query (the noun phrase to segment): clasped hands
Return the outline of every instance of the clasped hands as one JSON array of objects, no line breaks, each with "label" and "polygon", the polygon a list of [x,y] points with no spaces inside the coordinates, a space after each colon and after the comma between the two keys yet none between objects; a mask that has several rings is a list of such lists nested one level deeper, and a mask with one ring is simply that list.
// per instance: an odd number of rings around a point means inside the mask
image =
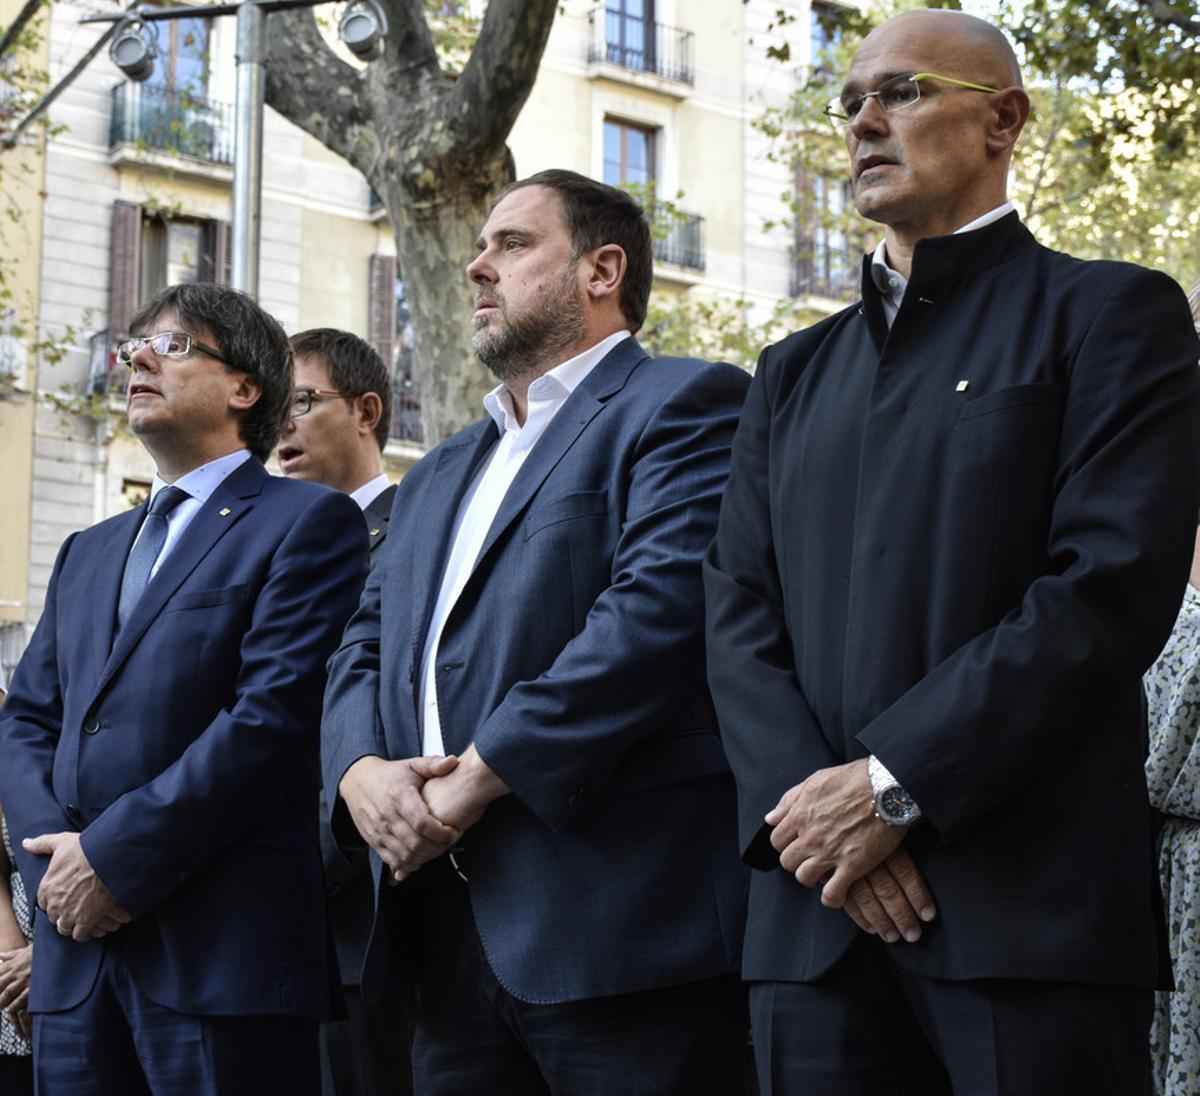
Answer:
[{"label": "clasped hands", "polygon": [[865,932],[877,934],[890,943],[903,939],[913,943],[921,937],[921,923],[934,920],[937,911],[922,876],[902,844],[907,828],[886,824],[875,815],[866,759],[818,771],[786,792],[764,820],[772,829],[770,843],[780,854],[780,862],[804,887],[821,887],[821,903],[830,908],[842,908]]},{"label": "clasped hands", "polygon": [[61,935],[80,941],[100,938],[128,923],[131,917],[95,872],[83,851],[79,833],[64,831],[24,839],[23,848],[29,853],[50,857],[49,865],[37,892],[37,905],[42,909]]},{"label": "clasped hands", "polygon": [[338,789],[362,838],[377,852],[389,870],[391,883],[397,884],[446,851],[481,817],[489,803],[509,791],[471,746],[461,757],[423,757],[390,761],[371,756],[360,758],[345,771]]}]

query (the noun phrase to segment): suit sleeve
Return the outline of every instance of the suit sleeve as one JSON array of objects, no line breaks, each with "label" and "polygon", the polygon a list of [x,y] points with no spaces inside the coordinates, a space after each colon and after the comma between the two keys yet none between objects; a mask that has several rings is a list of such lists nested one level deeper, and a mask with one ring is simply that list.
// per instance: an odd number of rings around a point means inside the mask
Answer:
[{"label": "suit sleeve", "polygon": [[1074,355],[1067,384],[1048,540],[1051,569],[1028,587],[1022,600],[1000,623],[965,644],[867,725],[857,736],[913,795],[944,841],[951,842],[1037,777],[1047,763],[1061,757],[1091,735],[1111,733],[1112,682],[1136,682],[1162,648],[1178,611],[1191,557],[1200,490],[1200,382],[1197,342],[1182,293],[1170,278],[1134,268],[1099,306]]},{"label": "suit sleeve", "polygon": [[[329,660],[329,677],[325,692],[321,731],[321,753],[323,784],[327,790],[326,805],[330,812],[328,821],[337,844],[347,849],[365,846],[338,791],[343,774],[354,762],[365,756],[389,757],[382,727],[379,720],[381,585],[385,559],[373,559],[366,587],[338,647]],[[390,535],[375,555],[398,550],[400,538]],[[400,504],[407,493],[402,489],[397,492],[396,505]]]},{"label": "suit sleeve", "polygon": [[14,674],[0,717],[0,798],[14,841],[14,853],[29,896],[35,896],[49,862],[48,857],[25,854],[19,842],[23,837],[78,829],[66,816],[51,786],[54,758],[62,728],[63,704],[59,683],[57,636],[57,593],[61,573],[75,538],[74,533],[61,547],[49,581],[45,604],[39,622]]},{"label": "suit sleeve", "polygon": [[667,397],[632,444],[630,481],[623,527],[613,555],[611,584],[595,599],[582,628],[541,676],[514,685],[477,731],[473,742],[484,761],[533,812],[552,829],[560,829],[599,791],[637,740],[704,694],[701,558],[714,533],[720,499],[728,476],[730,444],[748,380],[744,372],[727,365],[706,365]]},{"label": "suit sleeve", "polygon": [[346,495],[322,491],[297,517],[275,549],[254,606],[249,629],[240,639],[241,662],[232,700],[172,764],[147,783],[120,796],[83,831],[82,845],[95,871],[134,917],[149,911],[210,858],[243,836],[293,788],[314,771],[325,660],[334,648],[362,586],[367,560],[366,529],[357,506]]},{"label": "suit sleeve", "polygon": [[836,764],[793,672],[793,651],[787,628],[770,514],[768,478],[771,420],[769,389],[773,376],[772,349],[762,353],[734,439],[730,480],[722,503],[718,531],[704,561],[708,678],[719,720],[723,742],[738,787],[739,841],[747,864],[765,870],[778,866],[778,854],[771,847],[763,818],[789,787],[818,769]]}]

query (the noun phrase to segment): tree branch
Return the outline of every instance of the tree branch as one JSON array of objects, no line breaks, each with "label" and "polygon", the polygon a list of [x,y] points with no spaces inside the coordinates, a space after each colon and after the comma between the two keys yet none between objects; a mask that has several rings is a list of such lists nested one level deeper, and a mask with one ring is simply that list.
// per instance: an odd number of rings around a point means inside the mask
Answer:
[{"label": "tree branch", "polygon": [[384,55],[385,64],[376,63],[378,70],[389,75],[407,70],[423,68],[440,71],[436,51],[425,15],[421,0],[379,0],[389,22],[389,33]]},{"label": "tree branch", "polygon": [[544,49],[557,8],[558,0],[491,0],[486,11],[480,33],[463,75],[451,91],[447,123],[456,130],[459,140],[485,153],[495,153],[506,139],[533,86]]},{"label": "tree branch", "polygon": [[1147,0],[1145,6],[1155,20],[1160,23],[1179,27],[1191,35],[1200,37],[1200,19],[1190,17],[1176,10],[1165,0]]},{"label": "tree branch", "polygon": [[269,38],[266,92],[268,104],[319,141],[364,170],[359,160],[369,150],[360,146],[375,144],[368,133],[372,122],[366,102],[364,73],[336,57],[323,40],[311,9],[274,13],[268,21]]},{"label": "tree branch", "polygon": [[43,5],[44,0],[27,0],[13,21],[5,30],[0,40],[0,59],[4,56],[12,47],[23,29]]},{"label": "tree branch", "polygon": [[1053,102],[1054,106],[1050,127],[1042,143],[1040,162],[1033,180],[1025,214],[1027,219],[1032,219],[1039,210],[1037,205],[1040,192],[1049,164],[1051,151],[1056,143],[1065,115],[1064,93],[1061,86],[1056,86]]}]

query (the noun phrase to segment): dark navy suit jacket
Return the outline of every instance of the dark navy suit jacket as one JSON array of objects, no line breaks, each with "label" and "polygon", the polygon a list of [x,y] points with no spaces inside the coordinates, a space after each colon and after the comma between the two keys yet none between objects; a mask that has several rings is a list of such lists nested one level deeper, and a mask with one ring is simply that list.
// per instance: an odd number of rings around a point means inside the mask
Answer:
[{"label": "dark navy suit jacket", "polygon": [[[329,489],[270,476],[251,458],[229,475],[198,511],[115,639],[115,612],[124,565],[145,511],[143,506],[67,538],[57,558],[41,618],[0,714],[0,801],[12,828],[18,863],[30,894],[35,895],[49,860],[22,852],[19,840],[40,833],[81,830],[84,853],[134,921],[119,931],[124,958],[144,994],[174,1010],[199,1014],[268,1014],[319,1017],[326,1009],[331,985],[317,829],[318,715],[326,660],[360,591],[368,558],[364,523],[352,499]],[[39,911],[31,1002],[34,1011],[66,1010],[88,996],[108,940],[79,943],[61,937]]]},{"label": "dark navy suit jacket", "polygon": [[[330,826],[326,798],[322,791],[320,831],[322,854],[329,897],[328,912],[335,943],[339,973],[343,985],[358,985],[373,919],[373,888],[366,849],[358,848],[347,853],[338,847]],[[363,511],[368,533],[371,561],[377,560],[387,537],[391,508],[396,490],[394,483],[379,494]]]},{"label": "dark navy suit jacket", "polygon": [[[511,994],[530,1002],[561,1002],[679,984],[737,969],[747,877],[738,862],[732,788],[704,677],[700,560],[715,528],[736,417],[748,384],[747,374],[728,365],[649,357],[632,338],[613,349],[571,395],[532,450],[503,500],[471,575],[442,630],[436,679],[446,751],[459,753],[470,744],[515,793],[498,800],[465,836],[461,858],[478,930],[493,971]],[[422,753],[417,711],[419,667],[460,501],[498,437],[490,417],[457,434],[422,460],[401,482],[392,515],[392,530],[331,668],[322,733],[325,783],[335,789],[347,767],[365,754],[405,759]],[[404,924],[408,883],[384,890],[363,978],[364,994],[412,965],[420,931]],[[335,805],[335,827],[343,839],[354,833],[340,799]]]},{"label": "dark navy suit jacket", "polygon": [[915,798],[926,817],[905,839],[940,912],[918,943],[895,945],[895,960],[925,975],[943,979],[1022,978],[1150,987],[1163,973],[1152,828],[1143,770],[1146,741],[1142,676],[1170,634],[1188,573],[1200,494],[1200,352],[1182,292],[1169,278],[1123,263],[1083,262],[1039,246],[1014,213],[974,232],[919,241],[906,294],[891,329],[866,262],[862,302],[764,351],[739,427],[719,531],[706,564],[710,681],[739,790],[742,843],[753,874],[744,971],[748,980],[811,981],[832,967],[860,930],[780,869],[761,822],[783,792],[817,770],[875,754]]}]

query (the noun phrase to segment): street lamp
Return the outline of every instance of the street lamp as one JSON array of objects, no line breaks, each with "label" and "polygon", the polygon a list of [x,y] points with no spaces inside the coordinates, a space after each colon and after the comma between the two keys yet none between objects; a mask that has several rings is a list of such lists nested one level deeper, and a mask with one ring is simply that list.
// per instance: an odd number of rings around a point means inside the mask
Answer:
[{"label": "street lamp", "polygon": [[137,82],[143,82],[153,73],[157,54],[157,34],[150,25],[136,17],[131,17],[118,31],[109,48],[110,59],[126,76]]},{"label": "street lamp", "polygon": [[[261,186],[266,63],[266,17],[270,12],[315,6],[332,0],[246,0],[242,3],[138,9],[122,12],[97,14],[81,18],[80,23],[103,22],[118,24],[109,52],[114,63],[134,81],[144,81],[152,74],[157,54],[156,37],[151,24],[160,20],[236,15],[236,91],[234,137],[231,286],[257,297],[259,276],[259,248],[261,228]],[[339,33],[350,50],[364,62],[380,57],[388,30],[387,18],[377,0],[352,0],[339,23]]]},{"label": "street lamp", "polygon": [[388,30],[386,15],[377,0],[352,0],[345,10],[339,22],[338,31],[340,38],[359,60],[369,62],[377,59],[382,55]]}]

